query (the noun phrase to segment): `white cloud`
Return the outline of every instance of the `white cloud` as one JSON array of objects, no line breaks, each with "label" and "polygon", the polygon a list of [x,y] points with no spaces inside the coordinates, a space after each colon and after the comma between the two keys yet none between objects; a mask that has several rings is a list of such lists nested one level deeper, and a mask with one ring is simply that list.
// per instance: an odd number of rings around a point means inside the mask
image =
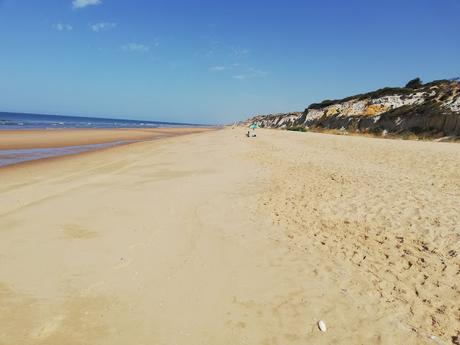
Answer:
[{"label": "white cloud", "polygon": [[107,31],[115,28],[117,25],[116,23],[106,22],[101,22],[99,23],[92,24],[91,23],[90,28],[93,32],[98,32]]},{"label": "white cloud", "polygon": [[102,0],[73,0],[72,4],[73,6],[73,8],[83,8],[92,5],[98,5],[102,3]]},{"label": "white cloud", "polygon": [[74,28],[70,25],[68,24],[58,23],[52,26],[59,31],[72,31],[73,29]]},{"label": "white cloud", "polygon": [[132,42],[133,43],[129,43],[122,46],[122,49],[126,51],[136,52],[145,53],[149,51],[150,49],[150,47],[146,45],[140,43],[136,43]]}]

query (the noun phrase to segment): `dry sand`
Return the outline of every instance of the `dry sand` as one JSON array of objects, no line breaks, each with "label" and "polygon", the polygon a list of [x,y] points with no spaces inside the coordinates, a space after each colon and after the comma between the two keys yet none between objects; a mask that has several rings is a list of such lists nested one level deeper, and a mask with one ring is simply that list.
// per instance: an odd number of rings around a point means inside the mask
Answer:
[{"label": "dry sand", "polygon": [[[460,145],[260,130],[257,138],[245,138],[243,129],[227,129],[128,145],[82,155],[0,169],[0,344],[6,344],[166,344],[456,344],[460,326],[460,257]],[[323,319],[328,332],[319,332],[317,322]]]}]

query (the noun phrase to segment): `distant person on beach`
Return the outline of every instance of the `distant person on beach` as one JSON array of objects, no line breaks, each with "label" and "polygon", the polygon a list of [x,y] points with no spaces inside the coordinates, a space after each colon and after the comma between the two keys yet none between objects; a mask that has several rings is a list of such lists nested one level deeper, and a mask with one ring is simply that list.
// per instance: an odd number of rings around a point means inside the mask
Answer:
[{"label": "distant person on beach", "polygon": [[247,136],[250,137],[256,137],[255,130],[257,127],[258,126],[254,123],[250,125],[249,128],[252,129],[252,135],[250,131],[247,132]]}]

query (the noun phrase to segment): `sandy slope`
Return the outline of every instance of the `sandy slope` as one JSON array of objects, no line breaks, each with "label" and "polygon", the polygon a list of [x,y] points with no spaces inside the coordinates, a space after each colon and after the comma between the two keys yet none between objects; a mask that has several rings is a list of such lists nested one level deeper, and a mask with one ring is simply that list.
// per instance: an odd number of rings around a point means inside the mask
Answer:
[{"label": "sandy slope", "polygon": [[[262,130],[256,139],[244,138],[243,131],[229,129],[124,146],[73,157],[0,170],[0,344],[365,344],[451,344],[460,329],[459,293],[460,195],[460,146],[456,144],[387,140]],[[315,325],[319,319],[325,320],[329,331],[321,334]]]}]

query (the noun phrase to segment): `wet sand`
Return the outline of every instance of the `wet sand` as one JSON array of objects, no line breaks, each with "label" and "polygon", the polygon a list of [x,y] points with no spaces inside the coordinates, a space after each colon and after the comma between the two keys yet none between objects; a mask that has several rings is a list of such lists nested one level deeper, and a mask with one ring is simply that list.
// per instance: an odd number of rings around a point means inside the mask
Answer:
[{"label": "wet sand", "polygon": [[[459,291],[460,265],[460,148],[459,144],[390,140],[265,130],[259,130],[257,138],[245,138],[243,129],[228,129],[142,142],[65,158],[0,169],[0,344],[13,344],[341,344],[453,344],[460,329]],[[324,320],[328,331],[322,334],[317,327],[318,320]]]},{"label": "wet sand", "polygon": [[41,148],[50,148],[57,147],[107,143],[121,141],[146,140],[150,139],[189,133],[206,130],[210,130],[212,128],[193,128],[188,127],[184,128],[163,128],[141,129],[69,129],[47,130],[4,130],[0,131],[0,150]]}]

